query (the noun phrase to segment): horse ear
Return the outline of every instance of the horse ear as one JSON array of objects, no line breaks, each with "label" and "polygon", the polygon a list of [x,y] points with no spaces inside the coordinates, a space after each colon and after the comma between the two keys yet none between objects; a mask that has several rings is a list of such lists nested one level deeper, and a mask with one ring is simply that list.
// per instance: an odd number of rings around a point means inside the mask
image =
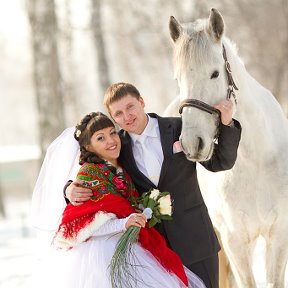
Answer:
[{"label": "horse ear", "polygon": [[172,16],[170,16],[169,26],[170,34],[171,37],[174,42],[176,42],[182,32],[182,27],[178,21]]},{"label": "horse ear", "polygon": [[209,18],[208,32],[211,36],[215,37],[214,38],[217,42],[220,40],[224,33],[224,21],[221,15],[217,9],[213,8],[212,7]]}]

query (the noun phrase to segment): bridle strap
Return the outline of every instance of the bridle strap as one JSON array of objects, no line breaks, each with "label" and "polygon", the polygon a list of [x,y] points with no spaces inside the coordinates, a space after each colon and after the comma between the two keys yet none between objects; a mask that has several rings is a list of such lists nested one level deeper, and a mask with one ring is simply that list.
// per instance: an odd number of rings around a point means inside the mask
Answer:
[{"label": "bridle strap", "polygon": [[230,64],[228,61],[226,51],[224,44],[222,44],[223,50],[223,56],[225,63],[225,68],[227,77],[228,85],[227,93],[226,98],[229,99],[230,99],[232,95],[236,104],[237,102],[236,96],[234,90],[238,90],[238,88],[236,85],[232,76],[232,71],[230,65]]},{"label": "bridle strap", "polygon": [[215,114],[218,116],[220,116],[220,111],[217,109],[207,104],[206,103],[196,99],[185,99],[184,102],[183,100],[179,109],[179,113],[182,114],[182,111],[184,107],[194,107],[211,114]]}]

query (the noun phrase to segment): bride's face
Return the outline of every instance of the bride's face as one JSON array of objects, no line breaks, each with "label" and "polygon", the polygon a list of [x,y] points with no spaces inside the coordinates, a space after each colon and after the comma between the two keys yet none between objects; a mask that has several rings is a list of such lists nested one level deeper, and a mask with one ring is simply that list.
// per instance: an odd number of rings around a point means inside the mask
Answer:
[{"label": "bride's face", "polygon": [[112,163],[116,161],[119,156],[121,147],[121,142],[119,136],[114,127],[108,127],[97,131],[92,135],[90,143],[86,147],[88,151],[93,152],[99,156],[99,157]]}]

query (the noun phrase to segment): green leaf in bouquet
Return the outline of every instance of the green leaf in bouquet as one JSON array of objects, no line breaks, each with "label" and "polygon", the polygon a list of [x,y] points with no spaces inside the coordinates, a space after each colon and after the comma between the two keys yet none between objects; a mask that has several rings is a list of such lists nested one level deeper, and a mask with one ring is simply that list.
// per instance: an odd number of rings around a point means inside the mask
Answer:
[{"label": "green leaf in bouquet", "polygon": [[150,193],[150,191],[146,192],[142,193],[141,199],[142,197],[143,199],[149,197]]},{"label": "green leaf in bouquet", "polygon": [[154,199],[150,198],[148,198],[148,201],[147,206],[145,206],[143,203],[144,207],[147,207],[148,207],[152,209],[153,211],[156,203],[156,201]]},{"label": "green leaf in bouquet", "polygon": [[160,218],[161,214],[159,210],[160,209],[156,209],[154,210],[153,211],[153,215],[158,218],[159,216]]},{"label": "green leaf in bouquet", "polygon": [[165,196],[171,194],[168,192],[161,192],[161,193],[158,198],[158,199]]},{"label": "green leaf in bouquet", "polygon": [[148,228],[150,228],[156,225],[158,223],[153,219],[154,220],[151,219],[148,223]]},{"label": "green leaf in bouquet", "polygon": [[[143,197],[140,199],[142,199],[142,203],[144,207],[149,207],[147,206],[149,201],[149,197],[148,196],[146,197],[141,196]],[[144,194],[146,194],[145,192]]]},{"label": "green leaf in bouquet", "polygon": [[174,218],[172,216],[168,215],[162,215],[160,216],[162,220],[171,220]]},{"label": "green leaf in bouquet", "polygon": [[161,222],[161,220],[153,216],[149,221],[148,223],[148,227],[150,228],[156,225],[156,224]]}]

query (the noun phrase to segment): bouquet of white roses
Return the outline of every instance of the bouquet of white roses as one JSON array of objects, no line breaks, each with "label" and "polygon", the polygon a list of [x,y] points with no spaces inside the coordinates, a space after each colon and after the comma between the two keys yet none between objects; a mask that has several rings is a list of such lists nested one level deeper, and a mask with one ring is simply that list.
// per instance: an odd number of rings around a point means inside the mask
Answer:
[{"label": "bouquet of white roses", "polygon": [[[135,226],[130,226],[125,232],[119,240],[113,256],[111,262],[111,269],[110,274],[112,286],[113,288],[124,287],[135,287],[135,283],[137,280],[133,278],[129,269],[129,258],[131,250],[131,245],[137,241],[139,236],[140,228]],[[149,219],[148,224],[148,228],[152,227],[163,220],[172,220],[172,204],[171,197],[169,192],[160,192],[158,189],[154,189],[147,192],[143,193],[141,197],[137,200],[139,210],[142,210],[147,220]]]}]

